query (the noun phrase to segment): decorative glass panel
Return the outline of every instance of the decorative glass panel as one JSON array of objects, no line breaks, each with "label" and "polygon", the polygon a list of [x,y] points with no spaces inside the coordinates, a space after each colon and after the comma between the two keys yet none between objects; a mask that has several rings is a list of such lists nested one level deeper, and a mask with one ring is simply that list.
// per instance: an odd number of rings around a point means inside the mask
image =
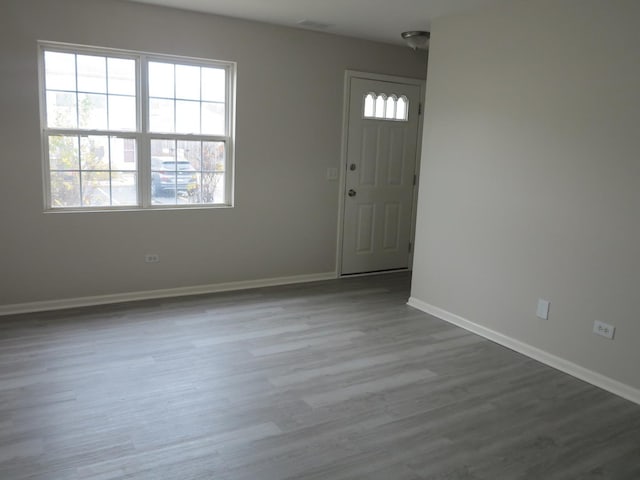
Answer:
[{"label": "decorative glass panel", "polygon": [[396,97],[392,95],[387,99],[386,103],[385,118],[388,119],[394,119],[395,112],[396,108]]},{"label": "decorative glass panel", "polygon": [[397,107],[395,117],[396,120],[401,120],[406,121],[407,119],[407,111],[408,103],[407,98],[403,96],[398,99],[397,103]]},{"label": "decorative glass panel", "polygon": [[375,105],[375,112],[374,114],[375,118],[384,118],[384,114],[386,99],[384,95],[379,95],[376,100]]},{"label": "decorative glass panel", "polygon": [[394,121],[407,121],[408,100],[403,96],[398,99],[395,94],[388,96],[385,94],[368,93],[365,97],[364,102],[364,118],[389,120]]},{"label": "decorative glass panel", "polygon": [[364,103],[364,116],[367,118],[371,118],[374,116],[375,106],[375,95],[372,93],[370,93],[366,95]]}]

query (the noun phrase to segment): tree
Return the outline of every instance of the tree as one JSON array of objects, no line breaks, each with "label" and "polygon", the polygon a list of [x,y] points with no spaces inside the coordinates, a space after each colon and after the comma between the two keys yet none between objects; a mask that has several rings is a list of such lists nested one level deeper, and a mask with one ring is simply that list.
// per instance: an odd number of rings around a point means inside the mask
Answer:
[{"label": "tree", "polygon": [[[109,136],[51,135],[49,141],[50,190],[52,206],[57,207],[110,204],[110,193],[109,185],[110,181],[109,162]],[[91,113],[96,107],[94,100],[90,96],[85,96],[80,103],[78,111],[81,126],[88,124]],[[75,109],[69,108],[57,108],[55,118],[54,125],[58,126],[74,124]]]}]

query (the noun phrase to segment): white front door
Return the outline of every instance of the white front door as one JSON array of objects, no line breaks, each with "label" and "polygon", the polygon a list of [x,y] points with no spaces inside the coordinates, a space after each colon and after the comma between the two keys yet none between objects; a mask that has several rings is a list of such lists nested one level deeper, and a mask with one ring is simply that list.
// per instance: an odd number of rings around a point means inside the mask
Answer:
[{"label": "white front door", "polygon": [[350,274],[408,268],[409,264],[411,226],[418,133],[420,100],[420,86],[413,83],[400,83],[360,78],[351,78],[348,114],[346,158],[347,162],[341,274]]}]

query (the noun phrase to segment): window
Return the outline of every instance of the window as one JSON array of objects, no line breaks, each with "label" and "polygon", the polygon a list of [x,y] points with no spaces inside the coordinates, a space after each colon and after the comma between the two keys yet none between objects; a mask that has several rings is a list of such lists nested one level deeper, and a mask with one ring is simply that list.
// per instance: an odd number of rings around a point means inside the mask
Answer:
[{"label": "window", "polygon": [[216,205],[232,205],[233,105],[234,63],[188,59],[138,53],[53,44],[42,44],[41,74],[43,87],[41,108],[47,208],[54,209],[156,208]]},{"label": "window", "polygon": [[406,97],[393,95],[388,96],[384,94],[377,95],[371,92],[364,96],[364,118],[381,120],[400,121],[408,121],[408,101]]}]

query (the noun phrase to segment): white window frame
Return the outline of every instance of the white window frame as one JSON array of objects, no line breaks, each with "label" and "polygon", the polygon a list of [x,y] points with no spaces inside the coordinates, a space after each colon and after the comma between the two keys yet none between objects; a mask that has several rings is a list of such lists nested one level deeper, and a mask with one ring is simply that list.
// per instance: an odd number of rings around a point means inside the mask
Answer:
[{"label": "white window frame", "polygon": [[[234,201],[236,76],[237,64],[233,62],[172,55],[53,42],[38,42],[38,60],[40,112],[44,198],[46,212],[81,212],[139,210],[194,209],[226,208],[234,206]],[[137,118],[135,131],[93,130],[79,128],[50,128],[47,124],[47,113],[45,75],[45,50],[66,53],[95,55],[131,59],[136,61],[136,110]],[[49,135],[101,135],[136,139],[137,204],[125,206],[89,206],[53,207],[50,188]],[[149,62],[164,62],[192,66],[222,68],[226,74],[225,121],[226,135],[166,133],[149,132],[149,87],[148,66]],[[224,203],[162,204],[152,204],[151,181],[151,139],[165,139],[181,141],[200,141],[223,142],[225,146],[225,170],[224,174],[225,190]]]}]

